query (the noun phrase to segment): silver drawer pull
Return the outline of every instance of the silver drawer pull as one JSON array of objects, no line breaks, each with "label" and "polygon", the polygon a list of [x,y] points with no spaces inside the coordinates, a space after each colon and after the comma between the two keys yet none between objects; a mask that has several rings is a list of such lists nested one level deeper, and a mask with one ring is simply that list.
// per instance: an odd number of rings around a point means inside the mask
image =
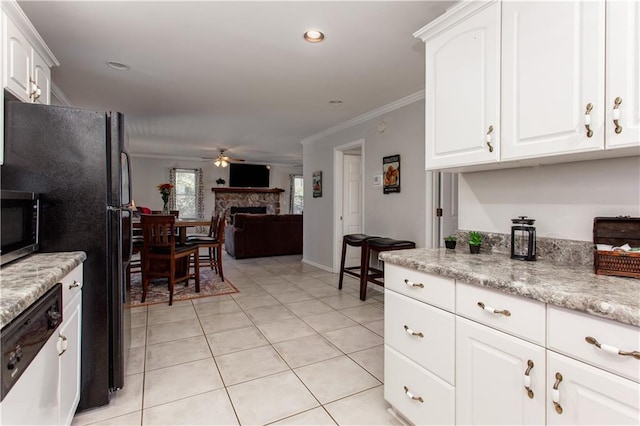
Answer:
[{"label": "silver drawer pull", "polygon": [[80,287],[81,285],[80,283],[75,280],[74,281],[73,283],[69,285],[69,289],[76,288],[76,287]]},{"label": "silver drawer pull", "polygon": [[530,373],[533,367],[534,367],[534,363],[532,360],[528,360],[527,364],[527,368],[524,374],[524,386],[527,392],[528,397],[531,399],[535,398],[534,397],[534,393],[532,389],[531,388],[531,378]]},{"label": "silver drawer pull", "polygon": [[477,305],[484,310],[490,313],[499,315],[503,315],[508,317],[512,315],[511,314],[509,310],[497,310],[489,306],[487,306],[482,302],[478,302]]},{"label": "silver drawer pull", "polygon": [[623,351],[613,346],[599,343],[596,339],[590,336],[585,337],[585,341],[590,344],[593,345],[607,353],[615,355],[626,356],[631,356],[636,359],[640,360],[640,351]]},{"label": "silver drawer pull", "polygon": [[404,283],[411,287],[413,287],[424,288],[424,284],[420,283],[415,283],[406,279],[405,278]]},{"label": "silver drawer pull", "polygon": [[422,332],[416,332],[412,330],[406,325],[404,325],[404,328],[406,332],[410,335],[415,336],[419,336],[417,337],[423,338],[424,336]]},{"label": "silver drawer pull", "polygon": [[422,403],[424,403],[424,401],[422,397],[416,396],[412,394],[409,390],[407,386],[404,386],[404,389],[405,393],[410,399],[418,401]]},{"label": "silver drawer pull", "polygon": [[57,348],[59,356],[60,356],[66,352],[67,348],[68,345],[66,336],[59,334],[59,336],[57,344]]},{"label": "silver drawer pull", "polygon": [[559,414],[563,414],[563,409],[560,403],[560,395],[559,386],[563,379],[562,375],[557,371],[555,375],[556,380],[553,386],[552,391],[552,401],[554,405],[555,411]]}]

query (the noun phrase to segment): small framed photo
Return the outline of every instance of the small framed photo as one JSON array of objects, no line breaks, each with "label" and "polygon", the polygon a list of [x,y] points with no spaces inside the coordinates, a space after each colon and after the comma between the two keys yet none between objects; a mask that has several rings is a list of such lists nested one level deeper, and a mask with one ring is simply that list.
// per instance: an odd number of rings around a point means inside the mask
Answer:
[{"label": "small framed photo", "polygon": [[396,155],[383,157],[383,194],[394,193],[400,193],[400,154]]},{"label": "small framed photo", "polygon": [[313,172],[312,178],[313,192],[313,198],[323,197],[322,196],[322,171],[315,171],[317,172]]}]

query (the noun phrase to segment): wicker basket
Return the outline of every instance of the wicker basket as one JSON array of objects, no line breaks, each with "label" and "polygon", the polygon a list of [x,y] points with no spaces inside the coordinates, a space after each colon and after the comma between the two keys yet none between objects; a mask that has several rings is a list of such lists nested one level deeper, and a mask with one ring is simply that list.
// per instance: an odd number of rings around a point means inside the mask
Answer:
[{"label": "wicker basket", "polygon": [[[615,246],[620,246],[626,243],[634,247],[640,246],[640,218],[622,217],[596,217],[594,220],[594,228],[593,232],[595,244],[607,244]],[[630,277],[640,279],[640,252],[608,251],[594,250],[594,268],[596,274]]]}]

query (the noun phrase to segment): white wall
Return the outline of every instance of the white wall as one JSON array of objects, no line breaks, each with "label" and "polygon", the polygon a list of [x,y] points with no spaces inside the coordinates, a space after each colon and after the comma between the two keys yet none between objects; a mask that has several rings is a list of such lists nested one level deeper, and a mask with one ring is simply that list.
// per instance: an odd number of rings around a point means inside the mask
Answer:
[{"label": "white wall", "polygon": [[[214,211],[214,195],[210,188],[218,186],[215,181],[221,177],[227,182],[224,186],[228,186],[228,168],[217,168],[211,162],[181,159],[174,160],[151,158],[133,155],[131,160],[132,164],[132,196],[137,206],[144,206],[156,210],[162,210],[162,200],[156,186],[169,180],[169,168],[174,167],[191,169],[202,168],[205,182],[205,218]],[[302,173],[301,166],[279,165],[272,165],[270,173],[270,187],[278,187],[285,190],[280,199],[281,213],[288,213],[289,203],[289,174]]]},{"label": "white wall", "polygon": [[[303,162],[305,186],[304,213],[304,243],[303,256],[305,261],[329,268],[333,268],[334,170],[333,166],[334,148],[364,138],[364,233],[415,241],[419,247],[425,246],[425,202],[426,196],[424,161],[424,101],[421,100],[303,146]],[[382,186],[373,187],[373,176],[382,174],[382,157],[396,154],[401,154],[401,193],[383,194]],[[313,199],[311,184],[313,171],[323,171],[323,197]],[[386,130],[382,133],[377,132],[380,120],[386,122]]]},{"label": "white wall", "polygon": [[511,219],[523,215],[536,219],[535,226],[539,236],[573,240],[592,241],[593,217],[627,215],[640,217],[640,157],[636,157],[590,161],[484,172],[464,173],[459,176],[459,229],[506,233],[510,233]]}]

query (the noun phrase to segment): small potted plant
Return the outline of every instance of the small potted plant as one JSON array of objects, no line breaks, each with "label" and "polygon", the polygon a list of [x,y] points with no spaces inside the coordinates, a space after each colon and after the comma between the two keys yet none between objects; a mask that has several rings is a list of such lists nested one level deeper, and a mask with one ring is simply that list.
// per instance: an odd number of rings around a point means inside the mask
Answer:
[{"label": "small potted plant", "polygon": [[444,238],[445,246],[448,249],[455,249],[457,241],[457,239],[455,235],[450,235]]},{"label": "small potted plant", "polygon": [[222,178],[221,177],[216,180],[216,183],[220,186],[224,185],[227,182]]},{"label": "small potted plant", "polygon": [[478,254],[480,251],[480,247],[482,243],[482,236],[479,232],[473,231],[472,230],[469,234],[469,239],[468,237],[470,253],[474,254]]}]

